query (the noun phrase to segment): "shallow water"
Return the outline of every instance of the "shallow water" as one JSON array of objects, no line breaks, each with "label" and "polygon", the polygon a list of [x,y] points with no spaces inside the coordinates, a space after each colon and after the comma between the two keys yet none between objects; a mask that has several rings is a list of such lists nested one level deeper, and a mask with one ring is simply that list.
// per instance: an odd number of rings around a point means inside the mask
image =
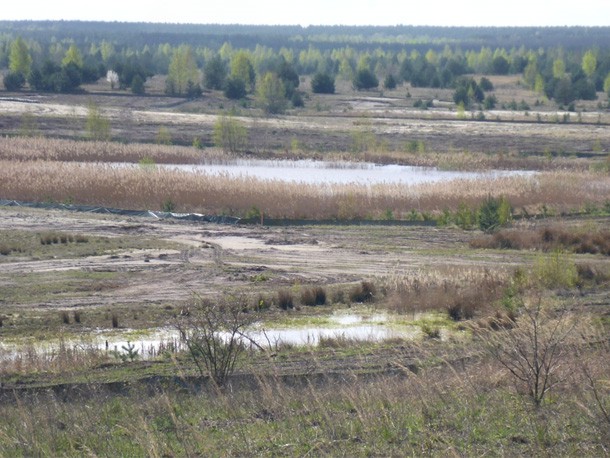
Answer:
[{"label": "shallow water", "polygon": [[533,172],[513,171],[490,171],[484,172],[450,171],[440,170],[436,168],[395,165],[381,165],[370,163],[329,162],[306,160],[290,161],[252,160],[238,160],[220,164],[182,165],[159,165],[164,168],[203,173],[215,176],[242,177],[310,184],[360,184],[364,185],[381,184],[398,184],[413,185],[430,182],[437,182],[464,179],[498,178],[506,176],[523,175],[531,174]]},{"label": "shallow water", "polygon": [[[362,314],[341,314],[327,315],[328,324],[317,326],[291,327],[277,328],[267,326],[263,323],[257,323],[245,332],[245,340],[253,346],[258,346],[269,349],[273,349],[284,344],[300,346],[316,346],[324,339],[343,339],[347,340],[376,342],[394,338],[415,339],[422,335],[418,326],[394,325],[390,316],[383,314],[363,315]],[[112,354],[127,354],[129,345],[138,353],[138,359],[151,359],[166,351],[181,351],[187,349],[177,329],[167,327],[151,329],[144,332],[131,330],[96,332],[81,339],[65,339],[61,341],[43,341],[23,343],[0,344],[0,361],[32,357],[47,359],[55,358],[59,350],[106,351]]]}]

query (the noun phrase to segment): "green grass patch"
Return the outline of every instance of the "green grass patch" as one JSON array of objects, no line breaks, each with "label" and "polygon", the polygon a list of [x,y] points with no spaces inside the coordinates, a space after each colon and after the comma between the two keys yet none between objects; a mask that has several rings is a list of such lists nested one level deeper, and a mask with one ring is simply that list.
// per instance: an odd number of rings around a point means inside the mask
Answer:
[{"label": "green grass patch", "polygon": [[0,262],[9,262],[16,259],[39,260],[60,258],[65,259],[111,254],[121,250],[156,249],[181,249],[182,245],[153,238],[131,236],[119,237],[105,237],[85,235],[76,232],[54,231],[37,232],[18,230],[0,230]]}]

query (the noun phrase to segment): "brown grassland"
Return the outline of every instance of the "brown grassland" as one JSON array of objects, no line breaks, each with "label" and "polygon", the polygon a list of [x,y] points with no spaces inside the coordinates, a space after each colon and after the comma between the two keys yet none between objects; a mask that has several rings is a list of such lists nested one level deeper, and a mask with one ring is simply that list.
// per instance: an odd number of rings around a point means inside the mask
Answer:
[{"label": "brown grassland", "polygon": [[[93,84],[85,95],[41,96],[31,103],[0,99],[0,198],[25,202],[79,204],[137,210],[168,210],[247,218],[244,224],[226,225],[160,218],[0,205],[0,456],[608,456],[610,452],[610,170],[608,114],[589,104],[566,120],[549,101],[536,113],[501,111],[461,119],[442,103],[425,112],[413,109],[413,99],[450,99],[450,93],[411,87],[381,93],[357,93],[341,86],[335,96],[310,96],[304,109],[273,118],[264,118],[256,108],[222,105],[220,94],[210,92],[197,102],[152,95],[145,97],[119,96]],[[168,164],[210,164],[250,159],[299,159],[415,165],[465,171],[511,170],[528,174],[417,185],[307,184],[181,171],[162,167]],[[230,110],[247,131],[247,146],[231,153],[214,144],[215,121]],[[270,331],[314,329],[334,326],[339,332],[304,346],[274,340]],[[112,126],[109,138],[100,141],[86,140],[87,105],[94,100]],[[500,102],[525,99],[533,105],[535,95],[506,77],[495,81]],[[347,331],[359,326],[390,331],[386,340],[352,337]],[[238,332],[267,329],[266,341],[252,341]],[[162,127],[173,144],[154,143]],[[236,329],[243,340],[232,342],[225,336]],[[357,321],[337,325],[337,318]]]}]

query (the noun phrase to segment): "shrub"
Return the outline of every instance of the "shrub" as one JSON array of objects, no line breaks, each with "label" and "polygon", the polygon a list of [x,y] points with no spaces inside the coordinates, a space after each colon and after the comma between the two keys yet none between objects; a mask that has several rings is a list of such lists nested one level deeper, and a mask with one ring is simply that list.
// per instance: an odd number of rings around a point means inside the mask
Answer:
[{"label": "shrub", "polygon": [[578,253],[583,253],[610,255],[610,231],[606,230],[592,231],[571,231],[561,227],[550,226],[534,230],[507,230],[499,231],[491,235],[473,239],[470,244],[474,248],[526,249],[534,249],[546,252],[556,250],[568,250]]},{"label": "shrub", "polygon": [[425,336],[431,339],[438,339],[441,337],[440,330],[438,327],[433,327],[427,324],[424,324],[421,328]]},{"label": "shrub", "polygon": [[534,280],[538,285],[551,289],[560,288],[572,288],[577,285],[578,277],[578,272],[575,263],[568,258],[565,254],[559,251],[556,251],[550,255],[538,257],[533,270]]},{"label": "shrub", "polygon": [[523,385],[525,390],[536,407],[540,406],[547,393],[567,375],[566,369],[562,369],[564,359],[572,341],[578,336],[576,329],[577,321],[571,317],[566,309],[559,310],[554,309],[543,303],[539,297],[529,301],[522,300],[519,319],[508,327],[495,329],[492,333],[482,334],[488,351],[513,377],[518,383]]},{"label": "shrub", "polygon": [[476,311],[480,309],[491,296],[476,289],[466,289],[468,290],[461,291],[452,298],[448,307],[447,308],[447,312],[450,318],[455,321],[469,320],[474,318]]},{"label": "shrub", "polygon": [[254,321],[255,317],[247,311],[247,300],[243,298],[224,298],[218,301],[211,301],[196,296],[189,308],[191,312],[186,316],[182,316],[175,325],[186,344],[189,353],[201,376],[209,376],[218,387],[224,387],[234,370],[239,358],[246,350],[245,341],[249,340],[242,332]]},{"label": "shrub", "polygon": [[373,302],[375,298],[376,290],[375,285],[371,282],[367,281],[363,281],[358,285],[354,286],[350,292],[350,302],[361,303]]}]

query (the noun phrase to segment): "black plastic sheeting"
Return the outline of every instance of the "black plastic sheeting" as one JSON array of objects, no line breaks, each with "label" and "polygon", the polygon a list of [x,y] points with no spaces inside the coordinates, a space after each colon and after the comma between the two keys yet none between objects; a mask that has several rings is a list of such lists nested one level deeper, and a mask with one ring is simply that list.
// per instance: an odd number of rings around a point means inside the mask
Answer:
[{"label": "black plastic sheeting", "polygon": [[65,204],[59,203],[37,202],[21,202],[13,200],[8,200],[0,199],[0,206],[25,207],[33,208],[56,209],[79,212],[105,214],[112,214],[139,217],[152,217],[158,219],[164,219],[171,218],[181,220],[200,222],[235,225],[239,223],[240,218],[236,217],[226,216],[205,215],[194,213],[183,213],[165,212],[145,210],[146,211],[134,210],[128,210],[95,206]]}]

